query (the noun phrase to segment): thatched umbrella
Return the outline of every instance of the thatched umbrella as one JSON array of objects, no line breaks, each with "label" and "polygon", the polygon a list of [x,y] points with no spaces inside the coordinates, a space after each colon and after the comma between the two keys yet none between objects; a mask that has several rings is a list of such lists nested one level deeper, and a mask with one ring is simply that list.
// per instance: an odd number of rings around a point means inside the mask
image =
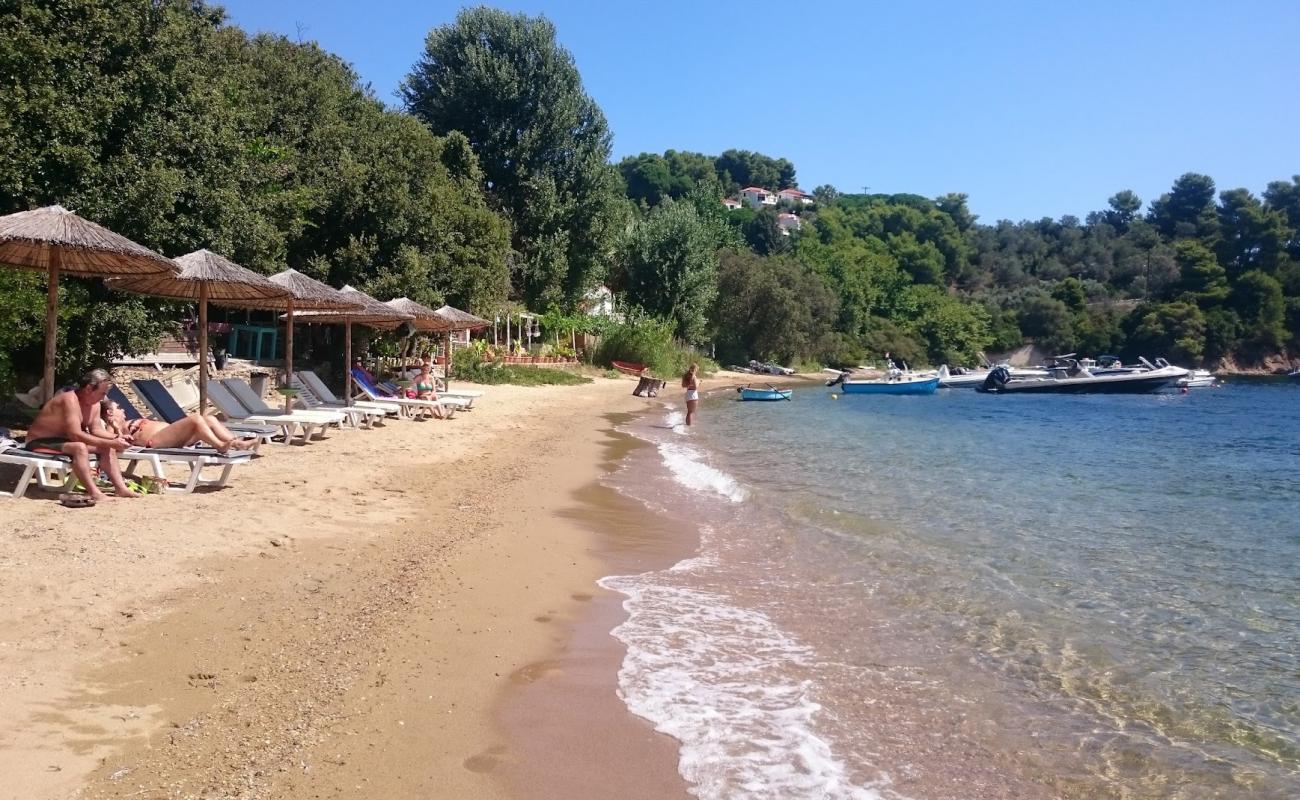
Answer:
[{"label": "thatched umbrella", "polygon": [[61,206],[56,205],[0,217],[0,266],[46,271],[48,276],[42,402],[53,396],[57,335],[58,284],[61,273],[95,277],[176,272],[176,266],[163,256],[99,225],[76,215]]},{"label": "thatched umbrella", "polygon": [[[286,313],[285,377],[282,385],[289,386],[293,370],[293,325],[295,308],[315,310],[356,310],[358,304],[335,289],[291,268],[271,276],[268,280],[289,291],[289,297],[270,300],[250,300],[228,301],[226,305],[246,308],[276,310],[285,309]],[[286,409],[291,405],[291,399],[286,401]]]},{"label": "thatched umbrella", "polygon": [[386,306],[412,316],[414,326],[417,330],[425,332],[444,332],[452,329],[452,323],[444,317],[439,315],[437,311],[405,297],[401,297],[384,302]]},{"label": "thatched umbrella", "polygon": [[400,311],[346,284],[338,293],[359,304],[357,309],[345,311],[305,311],[298,315],[301,321],[312,323],[343,324],[345,329],[344,363],[345,367],[345,393],[348,404],[352,404],[353,392],[353,385],[351,349],[351,327],[353,323],[361,324],[378,329],[390,329],[398,327],[401,323],[414,320],[414,315]]},{"label": "thatched umbrella", "polygon": [[208,321],[207,310],[209,302],[219,305],[229,305],[234,301],[261,300],[287,302],[290,292],[261,275],[232,262],[221,255],[202,249],[174,259],[180,270],[179,275],[158,275],[113,279],[106,282],[114,289],[175,299],[197,301],[199,309],[199,412],[203,413],[206,406],[207,392]]},{"label": "thatched umbrella", "polygon": [[446,388],[450,389],[450,382],[452,363],[452,352],[451,333],[464,330],[469,331],[481,329],[493,324],[487,320],[445,304],[434,312],[435,314],[446,322],[446,347],[445,351],[446,359],[444,381]]}]

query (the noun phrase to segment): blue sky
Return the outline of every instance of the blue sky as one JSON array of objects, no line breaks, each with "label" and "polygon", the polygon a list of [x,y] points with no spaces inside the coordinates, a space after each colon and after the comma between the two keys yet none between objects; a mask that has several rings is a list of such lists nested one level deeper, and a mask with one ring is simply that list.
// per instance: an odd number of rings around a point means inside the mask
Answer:
[{"label": "blue sky", "polygon": [[[1085,214],[1105,207],[1108,196],[1129,188],[1149,203],[1187,171],[1209,174],[1220,189],[1243,187],[1260,194],[1269,182],[1300,173],[1300,6],[1296,0],[1094,2],[816,2],[794,3],[589,0],[585,2],[497,3],[497,7],[550,17],[614,132],[614,158],[675,148],[714,154],[734,146],[792,160],[804,189],[830,182],[842,191],[909,192],[930,196],[963,191],[982,222]],[[397,106],[396,88],[419,56],[428,29],[452,21],[462,4],[411,0],[231,0],[225,3],[233,25],[315,41],[350,62],[380,99]]]}]

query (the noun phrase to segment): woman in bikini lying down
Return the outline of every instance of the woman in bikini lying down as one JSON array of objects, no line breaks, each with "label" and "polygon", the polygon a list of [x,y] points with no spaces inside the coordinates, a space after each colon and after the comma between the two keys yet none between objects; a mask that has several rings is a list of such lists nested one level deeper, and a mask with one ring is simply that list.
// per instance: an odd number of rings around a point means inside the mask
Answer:
[{"label": "woman in bikini lying down", "polygon": [[101,404],[103,420],[108,428],[129,439],[133,445],[147,447],[184,447],[201,442],[209,445],[222,454],[232,450],[248,450],[254,447],[257,440],[253,438],[239,438],[227,428],[214,416],[193,414],[172,424],[142,418],[127,420],[123,409],[115,402],[104,400]]}]

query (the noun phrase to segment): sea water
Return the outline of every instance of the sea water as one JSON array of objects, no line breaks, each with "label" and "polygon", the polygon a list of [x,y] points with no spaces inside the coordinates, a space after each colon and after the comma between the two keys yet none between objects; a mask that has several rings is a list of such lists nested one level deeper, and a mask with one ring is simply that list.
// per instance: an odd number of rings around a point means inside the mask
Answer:
[{"label": "sea water", "polygon": [[706,400],[697,426],[685,430],[677,408],[641,419],[623,429],[653,445],[635,452],[608,480],[615,488],[700,531],[700,552],[664,571],[606,578],[603,585],[624,594],[628,619],[613,632],[628,647],[618,680],[627,707],[681,742],[680,771],[700,798],[1248,798],[1268,800],[1300,796],[1300,386],[1242,384],[1172,395],[1004,397],[951,389],[930,397],[834,396],[824,388],[797,388],[788,404]]}]

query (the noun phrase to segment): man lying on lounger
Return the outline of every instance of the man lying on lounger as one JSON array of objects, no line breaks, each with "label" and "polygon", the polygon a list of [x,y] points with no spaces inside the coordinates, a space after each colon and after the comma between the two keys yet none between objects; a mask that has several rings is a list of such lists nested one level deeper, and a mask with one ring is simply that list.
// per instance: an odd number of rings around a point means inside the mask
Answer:
[{"label": "man lying on lounger", "polygon": [[116,454],[132,446],[130,439],[107,430],[102,423],[100,404],[112,384],[109,374],[104,369],[93,369],[82,377],[74,391],[58,392],[44,405],[30,427],[24,448],[35,453],[66,455],[70,457],[72,470],[93,500],[100,501],[109,497],[96,486],[89,458],[92,453],[97,456],[99,465],[109,477],[117,496],[133,498],[138,496],[126,485]]}]

